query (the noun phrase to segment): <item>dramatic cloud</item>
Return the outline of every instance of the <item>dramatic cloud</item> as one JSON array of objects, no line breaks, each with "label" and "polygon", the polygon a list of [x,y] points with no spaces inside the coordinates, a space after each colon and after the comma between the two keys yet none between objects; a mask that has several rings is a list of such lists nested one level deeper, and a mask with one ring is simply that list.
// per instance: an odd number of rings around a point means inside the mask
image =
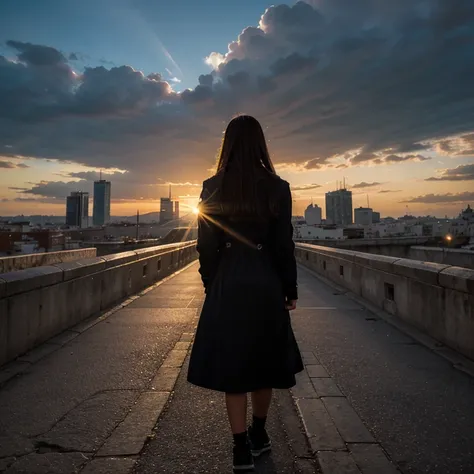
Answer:
[{"label": "dramatic cloud", "polygon": [[29,188],[19,187],[8,187],[8,189],[18,191],[25,191]]},{"label": "dramatic cloud", "polygon": [[[412,155],[403,155],[405,156],[392,154],[393,155],[388,155],[384,157],[384,158],[380,160],[385,163],[398,163],[408,161],[414,161],[419,162],[426,161],[431,159],[430,157],[426,157],[422,155],[416,154],[417,155],[410,154]],[[376,162],[378,161],[377,159]]]},{"label": "dramatic cloud", "polygon": [[397,193],[403,191],[401,190],[381,190],[378,192],[382,194],[393,193]]},{"label": "dramatic cloud", "polygon": [[258,26],[246,28],[225,52],[212,52],[206,60],[215,70],[196,79],[196,88],[177,94],[160,74],[145,75],[129,66],[85,68],[83,74],[75,72],[71,64],[78,60],[79,53],[63,53],[52,47],[14,41],[6,43],[17,56],[14,61],[0,55],[0,147],[8,143],[16,155],[70,161],[90,166],[126,170],[149,179],[186,180],[204,178],[213,164],[225,122],[237,112],[253,113],[262,121],[276,165],[286,164],[300,170],[309,170],[370,164],[374,165],[397,164],[430,159],[418,153],[435,147],[443,152],[466,155],[473,149],[474,99],[471,79],[474,75],[474,2],[466,0],[401,0],[390,2],[383,0],[317,0],[270,7],[262,16]]},{"label": "dramatic cloud", "polygon": [[329,157],[317,157],[319,158],[314,158],[304,163],[304,168],[307,170],[318,169],[322,169],[328,166],[331,166],[329,162]]},{"label": "dramatic cloud", "polygon": [[353,189],[358,189],[374,187],[381,185],[382,183],[377,182],[369,183],[365,182],[361,182],[352,186]]},{"label": "dramatic cloud", "polygon": [[176,193],[176,188],[180,188],[180,194],[183,190],[187,192],[202,186],[202,184],[187,182],[171,182],[135,173],[108,172],[85,171],[83,172],[74,172],[60,175],[69,180],[65,181],[42,181],[38,183],[32,183],[31,188],[13,187],[8,188],[16,191],[22,196],[21,199],[24,200],[26,195],[31,195],[38,196],[42,198],[49,198],[63,200],[72,192],[77,191],[83,191],[88,192],[93,196],[93,183],[101,177],[112,182],[113,199],[130,201],[139,200],[158,200],[162,197],[168,195],[170,185],[174,196]]},{"label": "dramatic cloud", "polygon": [[474,180],[474,162],[473,164],[461,165],[455,168],[442,170],[442,171],[439,177],[431,177],[425,180],[428,181],[470,181]]},{"label": "dramatic cloud", "polygon": [[321,187],[320,185],[316,184],[306,184],[302,185],[293,186],[290,188],[294,191],[303,191],[316,189]]},{"label": "dramatic cloud", "polygon": [[58,181],[41,181],[40,183],[34,184],[32,188],[26,190],[20,191],[23,194],[27,194],[60,199],[64,199],[73,191],[83,191],[90,192],[92,188],[91,184],[84,181],[72,181],[68,182]]},{"label": "dramatic cloud", "polygon": [[36,66],[55,66],[63,64],[66,62],[66,58],[57,50],[51,47],[36,45],[29,43],[25,43],[17,41],[7,41],[7,45],[15,49],[19,52],[18,59],[24,63]]},{"label": "dramatic cloud", "polygon": [[0,160],[0,168],[6,169],[23,168],[29,168],[29,166],[23,163],[16,163],[9,161]]},{"label": "dramatic cloud", "polygon": [[170,85],[162,80],[160,74],[151,74],[146,77],[140,72],[135,70],[129,66],[116,67],[109,70],[102,66],[94,68],[87,68],[82,76],[79,88],[75,94],[72,106],[72,112],[96,115],[113,114],[117,115],[141,112],[156,108],[159,102],[171,98],[172,92]]},{"label": "dramatic cloud", "polygon": [[420,162],[432,159],[419,154],[408,154],[404,155],[398,154],[388,154],[386,155],[369,152],[361,152],[349,159],[349,163],[354,166],[364,164],[373,164],[377,165],[386,164],[393,164],[412,161],[416,162]]},{"label": "dramatic cloud", "polygon": [[470,202],[474,200],[474,192],[464,192],[462,193],[457,193],[435,194],[429,194],[416,197],[406,201],[402,201],[402,203],[420,203],[427,204],[450,203],[465,203]]},{"label": "dramatic cloud", "polygon": [[444,155],[453,156],[474,156],[474,133],[470,133],[468,134],[459,136],[444,140],[442,140],[437,143],[435,148],[437,152]]}]

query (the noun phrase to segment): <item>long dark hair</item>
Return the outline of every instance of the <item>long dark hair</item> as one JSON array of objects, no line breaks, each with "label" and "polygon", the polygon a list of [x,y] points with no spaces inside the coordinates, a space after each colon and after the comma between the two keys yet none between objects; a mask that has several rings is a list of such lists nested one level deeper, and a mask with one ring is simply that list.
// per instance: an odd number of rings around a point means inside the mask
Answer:
[{"label": "long dark hair", "polygon": [[276,178],[276,173],[269,154],[264,134],[260,123],[253,117],[246,115],[239,115],[230,121],[225,132],[218,159],[217,172],[222,178],[220,190],[220,200],[224,206],[227,213],[248,215],[273,213],[275,209],[270,190],[262,181],[270,181],[264,178]]}]

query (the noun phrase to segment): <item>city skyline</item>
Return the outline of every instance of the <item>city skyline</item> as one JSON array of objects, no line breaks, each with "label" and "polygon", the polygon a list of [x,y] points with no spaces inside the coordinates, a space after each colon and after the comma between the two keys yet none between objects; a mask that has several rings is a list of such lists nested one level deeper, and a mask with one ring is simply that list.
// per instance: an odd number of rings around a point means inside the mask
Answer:
[{"label": "city skyline", "polygon": [[[0,6],[0,105],[4,112],[0,118],[0,215],[38,214],[63,216],[67,196],[74,191],[90,192],[102,168],[104,179],[113,183],[111,215],[157,212],[170,183],[183,205],[192,208],[197,201],[203,180],[211,174],[223,129],[231,116],[240,112],[254,114],[262,123],[278,173],[292,184],[295,214],[301,215],[311,199],[325,211],[325,194],[338,188],[336,183],[344,180],[353,194],[353,209],[365,205],[369,194],[370,206],[386,216],[417,215],[455,216],[474,199],[474,116],[474,95],[468,79],[474,71],[474,4],[460,10],[446,0],[417,0],[389,5],[381,1],[366,2],[318,0],[270,6],[266,1],[230,0],[224,5],[213,0],[161,6],[147,0],[111,2],[104,0],[65,6],[57,0],[41,2],[23,0],[23,5],[8,0]],[[99,37],[91,31],[96,24],[101,25]],[[46,24],[35,21],[39,14]],[[213,15],[203,14],[206,6]]]}]

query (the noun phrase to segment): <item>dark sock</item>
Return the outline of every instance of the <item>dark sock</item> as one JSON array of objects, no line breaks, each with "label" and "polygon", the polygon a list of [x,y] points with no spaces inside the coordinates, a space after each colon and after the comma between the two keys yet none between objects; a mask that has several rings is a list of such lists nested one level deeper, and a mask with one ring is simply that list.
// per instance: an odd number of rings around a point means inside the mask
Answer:
[{"label": "dark sock", "polygon": [[267,417],[265,417],[261,418],[254,415],[253,416],[253,421],[252,426],[254,430],[258,431],[262,431],[264,430]]},{"label": "dark sock", "polygon": [[233,436],[234,444],[237,446],[241,446],[246,444],[247,442],[247,431],[245,431],[241,433],[237,433],[233,434]]}]

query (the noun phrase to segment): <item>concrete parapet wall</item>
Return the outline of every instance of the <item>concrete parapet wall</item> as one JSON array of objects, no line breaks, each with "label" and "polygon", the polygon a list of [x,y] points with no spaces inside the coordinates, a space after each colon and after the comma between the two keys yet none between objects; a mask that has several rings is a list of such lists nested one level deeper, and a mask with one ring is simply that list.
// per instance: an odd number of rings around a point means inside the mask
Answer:
[{"label": "concrete parapet wall", "polygon": [[94,257],[11,272],[0,275],[0,365],[15,358],[66,329],[93,315],[105,310],[124,299],[139,292],[143,289],[162,279],[196,259],[197,255],[195,241],[155,247],[99,257]]},{"label": "concrete parapet wall", "polygon": [[409,258],[419,260],[432,262],[467,268],[474,269],[474,251],[462,249],[456,249],[435,247],[411,246],[409,253]]},{"label": "concrete parapet wall", "polygon": [[418,245],[422,245],[428,241],[429,237],[385,237],[387,238],[357,239],[347,239],[341,240],[333,239],[319,240],[297,239],[296,243],[307,243],[313,245],[353,250],[363,248],[374,248],[399,246],[408,247]]},{"label": "concrete parapet wall", "polygon": [[0,257],[0,274],[36,267],[74,261],[87,258],[95,257],[97,253],[97,248],[86,248],[84,249],[80,249],[43,253],[38,253],[5,257]]},{"label": "concrete parapet wall", "polygon": [[422,246],[429,240],[428,237],[400,237],[398,238],[360,239],[334,240],[297,240],[296,243],[304,243],[318,246],[342,249],[355,251],[377,255],[381,255],[399,258],[406,258],[410,259],[444,264],[474,269],[474,251],[459,249]]},{"label": "concrete parapet wall", "polygon": [[401,258],[410,258],[410,248],[413,246],[420,246],[424,244],[428,241],[428,237],[394,237],[392,238],[360,239],[332,240],[320,240],[316,241],[306,240],[297,240],[297,243],[305,243],[313,245],[334,248],[349,250],[379,255]]},{"label": "concrete parapet wall", "polygon": [[442,264],[390,257],[359,252],[305,244],[296,244],[296,254],[298,262],[341,286],[346,288],[396,317],[416,327],[437,340],[468,357],[474,360],[474,270]]}]

